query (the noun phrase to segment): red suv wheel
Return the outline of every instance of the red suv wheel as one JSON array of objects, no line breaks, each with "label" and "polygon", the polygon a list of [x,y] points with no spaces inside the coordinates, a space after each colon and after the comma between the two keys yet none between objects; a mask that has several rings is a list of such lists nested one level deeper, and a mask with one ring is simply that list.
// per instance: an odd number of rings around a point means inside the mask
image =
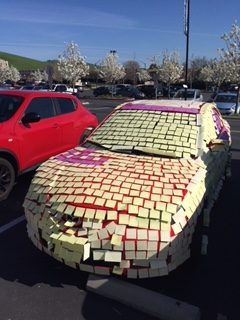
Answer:
[{"label": "red suv wheel", "polygon": [[6,159],[0,158],[0,201],[6,199],[8,195],[12,189],[15,181],[15,172],[13,167],[11,163],[7,160]]}]

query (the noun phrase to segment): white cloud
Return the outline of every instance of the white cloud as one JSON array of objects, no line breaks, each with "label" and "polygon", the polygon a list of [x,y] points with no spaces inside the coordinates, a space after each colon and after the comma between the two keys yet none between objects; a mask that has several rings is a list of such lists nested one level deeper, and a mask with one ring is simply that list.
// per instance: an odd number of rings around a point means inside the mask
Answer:
[{"label": "white cloud", "polygon": [[49,3],[42,6],[41,2],[37,3],[35,2],[33,8],[29,5],[23,5],[15,8],[13,13],[12,8],[6,7],[4,9],[4,14],[1,19],[3,21],[8,21],[24,23],[37,24],[64,25],[62,26],[79,26],[105,28],[128,29],[136,26],[136,21],[132,20],[120,15],[86,8],[78,6],[74,6],[68,5],[66,8],[59,0],[58,4],[53,6],[53,3]]}]

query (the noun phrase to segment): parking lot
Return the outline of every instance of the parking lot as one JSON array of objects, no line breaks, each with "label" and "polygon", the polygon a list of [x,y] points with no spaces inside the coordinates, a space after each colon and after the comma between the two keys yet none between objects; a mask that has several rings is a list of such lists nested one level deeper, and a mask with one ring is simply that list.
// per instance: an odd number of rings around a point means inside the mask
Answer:
[{"label": "parking lot", "polygon": [[[85,291],[88,274],[76,271],[63,265],[37,250],[28,239],[23,214],[22,203],[34,173],[29,173],[20,178],[8,200],[0,203],[0,247],[1,253],[0,276],[0,319],[7,320],[30,320],[53,319],[63,320],[92,319],[102,318],[109,319],[129,319],[135,317],[139,319],[150,319],[150,317],[117,303],[113,302]],[[237,202],[239,190],[240,173],[239,169],[240,157],[240,121],[236,119],[229,119],[232,131],[232,178],[226,182],[212,211],[209,232],[208,254],[197,261],[188,261],[181,267],[166,277],[131,281],[139,285],[200,307],[202,314],[202,319],[211,320],[223,317],[222,319],[239,320],[239,312],[240,280],[239,276],[240,260],[238,253],[240,248],[240,217]],[[84,105],[96,115],[100,121],[109,113],[118,102],[106,101],[93,101],[83,100]]]}]

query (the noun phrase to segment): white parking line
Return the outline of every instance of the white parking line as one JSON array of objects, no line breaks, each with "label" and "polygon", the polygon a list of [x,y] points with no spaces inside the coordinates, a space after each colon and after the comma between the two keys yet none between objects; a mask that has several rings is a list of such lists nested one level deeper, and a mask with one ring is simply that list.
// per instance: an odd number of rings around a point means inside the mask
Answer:
[{"label": "white parking line", "polygon": [[23,215],[19,217],[12,221],[1,227],[0,228],[0,234],[1,234],[6,231],[18,224],[25,220],[25,216]]}]

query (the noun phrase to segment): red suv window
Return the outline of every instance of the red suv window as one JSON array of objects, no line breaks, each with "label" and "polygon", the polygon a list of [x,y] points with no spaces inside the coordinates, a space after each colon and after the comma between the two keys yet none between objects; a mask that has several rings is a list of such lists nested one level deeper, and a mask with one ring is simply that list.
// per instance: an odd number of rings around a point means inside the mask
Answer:
[{"label": "red suv window", "polygon": [[60,114],[64,114],[74,112],[76,109],[76,107],[73,100],[71,99],[58,99],[54,98],[54,102],[55,100],[57,107],[58,105],[58,113]]},{"label": "red suv window", "polygon": [[53,117],[56,115],[52,99],[48,98],[36,98],[32,100],[26,110],[25,114],[28,113],[33,112],[40,115],[41,119],[45,119],[48,118]]},{"label": "red suv window", "polygon": [[0,96],[0,122],[3,122],[8,120],[16,113],[23,101],[23,98],[21,97],[15,96],[4,95]]}]

